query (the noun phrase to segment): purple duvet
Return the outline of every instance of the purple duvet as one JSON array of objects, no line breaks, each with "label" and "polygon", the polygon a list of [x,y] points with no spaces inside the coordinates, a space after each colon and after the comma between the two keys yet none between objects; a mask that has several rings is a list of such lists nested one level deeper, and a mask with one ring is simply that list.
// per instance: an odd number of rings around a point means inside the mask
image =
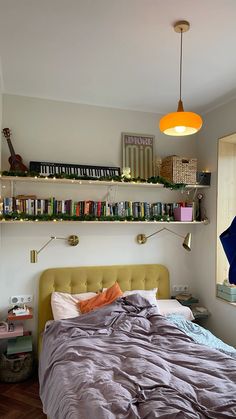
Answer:
[{"label": "purple duvet", "polygon": [[40,393],[45,413],[52,419],[109,419],[158,418],[167,419],[178,418],[185,419],[212,418],[216,419],[236,418],[236,360],[218,351],[196,343],[176,326],[157,313],[155,308],[150,306],[147,301],[137,294],[124,298],[120,298],[112,304],[75,318],[53,322],[44,334],[39,370]]}]

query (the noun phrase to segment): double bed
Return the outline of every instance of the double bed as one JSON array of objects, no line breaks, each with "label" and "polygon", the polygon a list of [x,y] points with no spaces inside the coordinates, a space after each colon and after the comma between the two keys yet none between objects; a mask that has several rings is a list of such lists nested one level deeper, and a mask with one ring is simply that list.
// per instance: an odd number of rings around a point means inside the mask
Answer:
[{"label": "double bed", "polygon": [[201,344],[182,327],[178,322],[178,318],[164,316],[142,296],[137,294],[119,298],[110,304],[77,317],[54,321],[45,329],[45,325],[52,319],[51,296],[53,292],[76,294],[90,292],[99,292],[117,282],[123,291],[157,289],[157,301],[170,299],[169,271],[162,265],[138,265],[55,268],[44,271],[40,278],[39,293],[38,333],[40,394],[45,412],[50,419],[87,419],[180,418],[208,418],[219,419],[236,417],[236,365],[234,349],[229,347],[224,352],[206,344]]}]

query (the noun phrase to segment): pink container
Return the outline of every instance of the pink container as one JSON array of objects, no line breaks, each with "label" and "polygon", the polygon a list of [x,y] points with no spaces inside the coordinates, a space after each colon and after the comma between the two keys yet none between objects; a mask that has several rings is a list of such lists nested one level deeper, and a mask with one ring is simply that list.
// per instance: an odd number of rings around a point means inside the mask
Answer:
[{"label": "pink container", "polygon": [[193,208],[191,207],[177,207],[179,208],[174,208],[174,217],[175,221],[192,221]]}]

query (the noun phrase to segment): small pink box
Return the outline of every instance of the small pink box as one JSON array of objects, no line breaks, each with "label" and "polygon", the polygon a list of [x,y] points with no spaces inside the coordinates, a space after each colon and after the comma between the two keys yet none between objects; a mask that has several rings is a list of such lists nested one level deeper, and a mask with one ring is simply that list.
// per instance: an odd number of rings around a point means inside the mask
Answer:
[{"label": "small pink box", "polygon": [[193,209],[192,207],[176,207],[178,208],[174,208],[174,217],[175,221],[192,221]]}]

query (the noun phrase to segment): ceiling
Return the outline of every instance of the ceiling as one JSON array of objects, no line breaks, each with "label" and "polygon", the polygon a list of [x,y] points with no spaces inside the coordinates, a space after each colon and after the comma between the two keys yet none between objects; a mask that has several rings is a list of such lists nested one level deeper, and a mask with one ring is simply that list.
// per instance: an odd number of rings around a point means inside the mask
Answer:
[{"label": "ceiling", "polygon": [[182,19],[188,20],[191,25],[190,31],[183,35],[183,98],[185,109],[203,113],[236,97],[236,0],[37,0],[0,0],[0,48],[3,88],[5,93],[45,98],[96,105],[161,113],[176,111],[179,92],[179,59],[180,35],[174,32],[172,25],[176,21]]}]

